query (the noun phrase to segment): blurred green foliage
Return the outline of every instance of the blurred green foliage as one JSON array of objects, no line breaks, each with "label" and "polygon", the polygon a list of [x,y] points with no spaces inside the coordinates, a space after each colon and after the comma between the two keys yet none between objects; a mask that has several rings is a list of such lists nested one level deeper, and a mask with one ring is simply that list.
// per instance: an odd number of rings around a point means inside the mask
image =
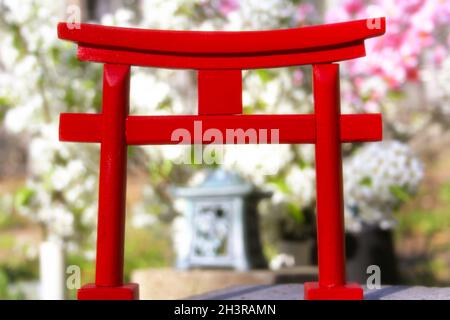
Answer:
[{"label": "blurred green foliage", "polygon": [[[172,267],[174,254],[171,244],[171,240],[169,232],[169,227],[165,224],[158,224],[150,228],[139,229],[129,226],[126,231],[125,248],[124,278],[125,282],[131,281],[132,272],[137,269]],[[87,283],[91,283],[95,281],[95,262],[83,256],[77,255],[69,255],[66,261],[66,265],[78,265],[82,271],[82,277],[81,281],[82,285]],[[72,299],[76,299],[76,290],[69,290],[67,293],[67,298]]]},{"label": "blurred green foliage", "polygon": [[169,231],[171,229],[166,225],[158,224],[150,228],[138,229],[128,226],[126,233],[125,260],[125,280],[130,282],[131,276],[131,272],[136,269],[170,267],[173,265],[173,251],[171,243],[171,239]]},{"label": "blurred green foliage", "polygon": [[441,231],[449,230],[450,226],[450,182],[443,184],[438,191],[438,199],[439,205],[432,209],[431,210],[420,208],[410,210],[406,213],[399,215],[399,225],[397,231],[398,234],[407,234],[418,233],[431,235]]}]

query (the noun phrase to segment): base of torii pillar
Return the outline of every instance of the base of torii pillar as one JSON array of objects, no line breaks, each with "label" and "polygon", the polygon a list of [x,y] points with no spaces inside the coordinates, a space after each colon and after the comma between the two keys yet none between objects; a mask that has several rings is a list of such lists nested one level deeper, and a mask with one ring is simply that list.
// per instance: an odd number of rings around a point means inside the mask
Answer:
[{"label": "base of torii pillar", "polygon": [[342,286],[330,287],[321,287],[318,282],[308,282],[304,284],[304,296],[305,300],[363,300],[363,290],[361,286],[355,283],[349,283]]},{"label": "base of torii pillar", "polygon": [[139,300],[139,288],[138,284],[134,283],[130,283],[115,287],[97,286],[94,284],[88,284],[84,286],[78,290],[77,295],[78,300]]}]

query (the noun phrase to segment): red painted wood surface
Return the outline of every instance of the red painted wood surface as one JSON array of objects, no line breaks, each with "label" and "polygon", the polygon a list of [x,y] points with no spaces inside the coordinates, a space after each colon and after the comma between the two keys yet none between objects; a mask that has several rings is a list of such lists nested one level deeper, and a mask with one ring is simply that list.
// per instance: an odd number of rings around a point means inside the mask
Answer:
[{"label": "red painted wood surface", "polygon": [[96,142],[100,143],[102,139],[103,123],[103,114],[67,113],[60,114],[59,127],[59,141],[82,142],[87,142],[91,143]]},{"label": "red painted wood surface", "polygon": [[381,22],[378,29],[373,27],[373,19],[364,19],[354,21],[279,30],[253,31],[195,31],[155,30],[104,26],[89,24],[81,24],[79,29],[71,28],[64,22],[58,23],[58,38],[82,44],[87,47],[112,48],[119,50],[149,52],[177,55],[203,55],[228,54],[232,55],[255,54],[259,55],[295,51],[314,51],[318,48],[340,46],[361,41],[369,38],[378,36],[383,34],[385,29],[385,18],[376,18]]},{"label": "red painted wood surface", "polygon": [[132,283],[119,286],[98,286],[94,284],[88,284],[84,286],[78,290],[77,295],[78,300],[135,300],[139,299],[139,285]]},{"label": "red painted wood surface", "polygon": [[[138,287],[134,284],[123,284],[123,263],[126,179],[126,145],[161,144],[174,144],[179,142],[172,135],[176,129],[183,129],[192,139],[186,143],[212,143],[202,134],[209,129],[215,129],[226,139],[228,130],[268,130],[279,130],[279,143],[316,143],[317,196],[319,255],[319,282],[305,284],[305,298],[310,299],[362,299],[362,289],[356,285],[346,284],[343,230],[342,162],[340,144],[344,142],[376,141],[382,138],[381,114],[355,115],[340,115],[338,65],[329,63],[365,56],[364,40],[385,33],[385,19],[380,17],[378,28],[373,19],[294,29],[269,31],[232,32],[168,31],[108,27],[82,24],[80,29],[69,29],[65,23],[58,24],[58,37],[78,43],[78,58],[82,60],[105,63],[103,97],[103,109],[101,114],[60,114],[60,140],[64,141],[101,143],[99,211],[97,250],[96,283],[84,286],[78,293],[79,299],[138,299]],[[282,67],[314,63],[314,82],[315,114],[297,115],[242,115],[242,92],[241,69]],[[198,70],[199,115],[179,116],[128,116],[130,65],[191,69]],[[225,141],[215,143],[248,143],[251,141]]]},{"label": "red painted wood surface", "polygon": [[239,69],[270,68],[339,61],[365,56],[364,40],[373,37],[381,35],[385,32],[385,18],[379,18],[379,28],[374,28],[372,19],[282,30],[233,32],[179,31],[146,30],[142,29],[110,27],[86,24],[81,24],[80,29],[69,28],[66,23],[59,23],[58,28],[58,37],[78,43],[78,59],[87,61],[168,68],[213,69]]},{"label": "red painted wood surface", "polygon": [[339,66],[335,64],[313,65],[313,83],[316,124],[317,129],[315,147],[316,160],[317,224],[318,250],[319,280],[318,284],[306,284],[305,289],[305,296],[308,300],[313,294],[315,299],[340,298],[336,290],[338,287],[339,294],[343,294],[342,298],[348,298],[363,299],[363,290],[355,285],[356,289],[352,288],[342,289],[346,285],[345,262],[343,182],[342,177],[342,164],[340,131],[340,103],[339,80]]},{"label": "red painted wood surface", "polygon": [[363,291],[360,285],[355,283],[348,283],[340,286],[326,287],[321,287],[318,282],[305,282],[304,285],[304,296],[305,300],[363,300]]},{"label": "red painted wood surface", "polygon": [[125,130],[126,120],[129,110],[129,93],[130,67],[121,65],[104,65],[102,116],[104,125],[100,127],[108,133],[102,135],[101,144],[99,207],[97,240],[96,279],[96,286],[121,286],[123,279],[124,231],[125,217],[127,150]]},{"label": "red painted wood surface", "polygon": [[317,210],[317,224],[321,226],[318,228],[319,264],[319,285],[325,287],[343,285],[345,281],[344,227],[343,215],[342,164],[340,130],[339,66],[335,64],[313,65],[313,84],[316,121],[316,127],[321,129],[316,132],[315,154],[316,158]]},{"label": "red painted wood surface", "polygon": [[242,109],[242,70],[200,70],[198,73],[198,113],[201,115],[213,115],[236,114],[241,114],[243,110]]},{"label": "red painted wood surface", "polygon": [[[316,135],[316,124],[315,115],[311,114],[297,115],[285,114],[283,115],[261,115],[197,116],[193,115],[169,116],[128,116],[126,122],[126,140],[128,145],[147,145],[178,144],[178,140],[172,140],[172,134],[176,129],[183,128],[189,131],[193,140],[195,136],[194,127],[194,121],[200,121],[203,132],[211,128],[218,129],[226,138],[226,129],[234,130],[241,129],[245,130],[252,129],[258,130],[265,129],[279,129],[279,143],[284,144],[307,143],[315,143]],[[101,114],[80,114],[62,113],[60,117],[60,140],[70,142],[101,142],[102,118]],[[353,142],[378,141],[382,139],[382,119],[381,114],[346,114],[340,116],[341,123],[340,128],[341,142]],[[196,140],[192,142],[207,144],[212,142],[204,139],[202,141]]]},{"label": "red painted wood surface", "polygon": [[295,66],[317,63],[335,62],[357,58],[365,56],[365,50],[363,41],[350,44],[348,46],[325,49],[321,49],[313,52],[293,52],[262,55],[244,55],[240,56],[228,55],[213,55],[209,56],[197,55],[188,56],[184,55],[171,55],[133,51],[123,51],[111,49],[101,49],[79,45],[77,55],[79,60],[103,63],[109,63],[126,64],[138,66],[180,69],[256,69]]}]

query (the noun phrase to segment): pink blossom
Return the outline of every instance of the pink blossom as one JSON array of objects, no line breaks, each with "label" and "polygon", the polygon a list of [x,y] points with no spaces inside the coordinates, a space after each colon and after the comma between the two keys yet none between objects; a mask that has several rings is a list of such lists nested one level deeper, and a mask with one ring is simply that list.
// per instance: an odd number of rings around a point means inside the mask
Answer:
[{"label": "pink blossom", "polygon": [[363,0],[347,0],[342,4],[345,10],[346,11],[350,14],[354,14],[358,12],[363,8],[365,4]]},{"label": "pink blossom", "polygon": [[364,111],[370,113],[377,112],[381,111],[379,109],[379,104],[374,101],[370,101],[370,100],[366,102],[363,107]]},{"label": "pink blossom", "polygon": [[239,9],[239,2],[236,0],[220,0],[219,6],[219,10],[222,14],[226,16],[231,12],[236,10]]},{"label": "pink blossom", "polygon": [[366,18],[375,16],[387,16],[387,28],[385,36],[372,39],[366,42],[367,51],[371,53],[366,58],[350,61],[345,64],[345,70],[353,79],[355,91],[360,89],[360,80],[354,80],[376,76],[383,80],[392,90],[397,90],[408,81],[418,81],[421,63],[426,52],[431,52],[431,56],[434,62],[438,64],[442,62],[448,51],[450,44],[450,39],[441,39],[438,35],[444,30],[447,35],[450,18],[450,1],[438,0],[375,0],[371,1],[357,0],[346,0],[340,6],[326,14],[327,19],[332,22]]},{"label": "pink blossom", "polygon": [[315,7],[312,4],[308,3],[303,3],[305,4],[300,4],[297,9],[296,15],[296,19],[298,24],[303,24],[306,19],[312,15],[315,15],[316,13]]},{"label": "pink blossom", "polygon": [[303,83],[304,78],[304,74],[303,72],[300,68],[296,68],[293,75],[294,79],[293,82],[295,86],[301,86]]},{"label": "pink blossom", "polygon": [[441,65],[441,64],[446,57],[447,57],[449,53],[448,48],[442,45],[439,45],[436,49],[433,54],[433,63],[436,65]]}]

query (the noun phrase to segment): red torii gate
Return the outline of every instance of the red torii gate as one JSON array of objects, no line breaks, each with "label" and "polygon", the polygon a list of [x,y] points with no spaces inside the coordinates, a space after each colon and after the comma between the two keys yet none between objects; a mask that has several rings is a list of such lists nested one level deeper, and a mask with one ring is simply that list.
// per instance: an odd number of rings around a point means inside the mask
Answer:
[{"label": "red torii gate", "polygon": [[[201,120],[204,130],[215,127],[225,136],[226,129],[279,129],[279,143],[314,143],[316,151],[318,247],[319,281],[305,284],[305,299],[363,299],[363,290],[357,284],[346,284],[343,207],[341,142],[377,141],[382,139],[381,114],[340,115],[339,65],[334,62],[365,56],[364,40],[385,33],[385,18],[375,18],[334,24],[270,31],[227,32],[173,31],[110,27],[82,23],[77,30],[65,23],[58,24],[58,37],[78,43],[78,59],[104,63],[102,114],[60,114],[60,141],[101,143],[100,178],[96,270],[95,284],[87,284],[78,291],[78,299],[138,299],[138,284],[123,284],[123,261],[124,243],[127,145],[176,144],[171,138],[172,131],[184,127],[194,136],[194,121]],[[294,66],[313,64],[315,115],[242,115],[242,83],[241,70],[248,69]],[[193,69],[198,71],[198,115],[174,116],[129,116],[129,85],[131,65],[148,67]],[[193,143],[212,143],[201,138]]]}]

